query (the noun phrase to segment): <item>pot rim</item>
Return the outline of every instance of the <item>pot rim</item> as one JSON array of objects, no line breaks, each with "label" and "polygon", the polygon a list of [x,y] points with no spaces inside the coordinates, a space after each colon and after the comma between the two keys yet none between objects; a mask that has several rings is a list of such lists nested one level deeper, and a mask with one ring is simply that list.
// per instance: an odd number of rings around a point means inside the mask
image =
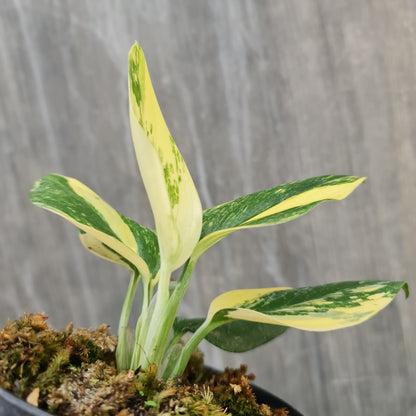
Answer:
[{"label": "pot rim", "polygon": [[[25,411],[24,415],[43,416],[50,416],[51,414],[28,403],[22,399],[19,398],[9,391],[4,389],[0,387],[0,398],[3,402],[11,405],[20,410]],[[0,401],[0,410],[2,410],[2,404]]]}]

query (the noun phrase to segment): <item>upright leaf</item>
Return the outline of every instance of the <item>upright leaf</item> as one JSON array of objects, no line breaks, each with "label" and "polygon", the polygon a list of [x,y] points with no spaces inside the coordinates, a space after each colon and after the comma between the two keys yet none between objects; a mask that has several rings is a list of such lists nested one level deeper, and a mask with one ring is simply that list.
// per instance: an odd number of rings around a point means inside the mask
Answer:
[{"label": "upright leaf", "polygon": [[408,297],[408,288],[406,282],[366,281],[333,283],[320,286],[295,289],[278,288],[238,290],[227,292],[215,298],[210,307],[208,317],[212,322],[233,319],[287,326],[310,331],[326,331],[356,325],[365,321],[387,306],[402,288]]},{"label": "upright leaf", "polygon": [[320,203],[329,200],[341,200],[350,194],[366,178],[341,175],[327,175],[294,182],[247,195],[204,211],[203,216],[203,224],[200,241],[194,251],[193,256],[197,257],[214,244],[233,232],[241,229],[278,224],[292,220],[306,213]]},{"label": "upright leaf", "polygon": [[62,216],[81,230],[81,240],[88,249],[109,260],[125,265],[130,268],[136,268],[146,281],[156,274],[159,266],[159,259],[157,241],[154,232],[121,215],[89,188],[75,179],[58,175],[47,175],[36,182],[30,192],[30,199],[36,205]]},{"label": "upright leaf", "polygon": [[143,52],[140,46],[136,43],[132,48],[129,55],[129,86],[130,120],[133,141],[137,159],[141,174],[151,205],[155,221],[162,261],[172,270],[181,266],[190,255],[199,238],[202,225],[202,210],[200,200],[187,167],[169,132],[158,104],[151,82]]}]

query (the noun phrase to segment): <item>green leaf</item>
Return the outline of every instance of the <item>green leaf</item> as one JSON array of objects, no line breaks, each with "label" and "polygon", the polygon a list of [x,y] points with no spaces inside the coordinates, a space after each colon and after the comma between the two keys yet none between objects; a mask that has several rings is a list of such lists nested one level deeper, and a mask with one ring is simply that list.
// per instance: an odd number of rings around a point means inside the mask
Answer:
[{"label": "green leaf", "polygon": [[131,131],[137,159],[142,178],[149,198],[155,221],[162,261],[165,266],[172,271],[181,266],[189,257],[199,239],[202,225],[202,210],[200,200],[189,172],[185,163],[169,132],[159,106],[154,92],[143,52],[140,46],[136,43],[132,48],[129,54],[129,103]]},{"label": "green leaf", "polygon": [[203,224],[200,240],[194,251],[193,256],[197,257],[214,244],[233,232],[241,229],[279,224],[292,220],[306,213],[320,203],[329,200],[341,200],[350,194],[366,178],[340,175],[329,175],[307,179],[287,184],[247,195],[204,211],[203,216]]},{"label": "green leaf", "polygon": [[[226,351],[239,353],[251,350],[266,343],[284,333],[288,328],[284,326],[265,324],[261,323],[237,320],[233,320],[218,327],[211,331],[205,338],[210,343]],[[176,318],[173,328],[175,334],[184,334],[187,332],[195,332],[202,324],[205,320],[202,318],[189,319],[181,318]]]},{"label": "green leaf", "polygon": [[141,226],[116,211],[89,188],[75,179],[57,175],[47,175],[35,183],[30,192],[30,200],[36,205],[62,216],[79,228],[81,241],[87,249],[104,258],[126,266],[132,269],[136,268],[147,282],[155,276],[159,267],[159,257],[157,239],[154,231]]},{"label": "green leaf", "polygon": [[402,288],[408,297],[408,287],[406,282],[367,281],[354,281],[350,282],[333,283],[320,286],[296,289],[278,288],[238,290],[227,292],[215,298],[210,307],[207,319],[213,323],[226,319],[235,319],[287,326],[310,331],[326,331],[356,325],[365,321],[387,306]]}]

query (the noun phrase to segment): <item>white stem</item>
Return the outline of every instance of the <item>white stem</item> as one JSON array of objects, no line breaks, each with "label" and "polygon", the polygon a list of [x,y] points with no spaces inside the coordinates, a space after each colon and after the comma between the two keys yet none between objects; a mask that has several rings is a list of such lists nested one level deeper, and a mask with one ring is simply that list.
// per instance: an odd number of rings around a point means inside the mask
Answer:
[{"label": "white stem", "polygon": [[158,290],[156,294],[156,301],[153,312],[147,315],[145,326],[147,332],[144,340],[143,353],[141,356],[138,365],[145,366],[149,363],[159,363],[164,351],[168,335],[169,337],[170,328],[166,328],[166,310],[169,299],[169,285],[171,273],[171,269],[162,263],[159,273],[159,279]]},{"label": "white stem", "polygon": [[130,357],[131,349],[128,340],[127,332],[128,330],[128,325],[132,304],[135,294],[139,280],[139,272],[132,271],[130,280],[125,299],[123,305],[120,318],[118,330],[118,344],[116,354],[117,368],[124,370],[129,368]]}]

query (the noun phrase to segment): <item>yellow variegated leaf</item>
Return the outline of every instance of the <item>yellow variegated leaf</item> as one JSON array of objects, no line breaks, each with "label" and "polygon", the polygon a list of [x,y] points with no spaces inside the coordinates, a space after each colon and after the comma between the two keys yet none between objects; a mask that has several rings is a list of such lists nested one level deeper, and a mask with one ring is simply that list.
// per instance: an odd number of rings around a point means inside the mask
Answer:
[{"label": "yellow variegated leaf", "polygon": [[36,205],[60,215],[76,226],[82,232],[81,241],[88,249],[103,257],[139,271],[142,277],[147,281],[154,277],[159,266],[159,258],[156,238],[153,231],[145,228],[125,217],[116,211],[89,188],[75,179],[57,175],[47,175],[36,182],[30,192],[30,199]]},{"label": "yellow variegated leaf", "polygon": [[235,306],[249,303],[255,301],[265,295],[281,290],[289,290],[292,288],[283,287],[279,288],[270,288],[248,289],[242,289],[229,291],[222,294],[215,298],[211,303],[208,314],[207,318],[210,319],[218,312],[222,310],[227,310],[231,307]]},{"label": "yellow variegated leaf", "polygon": [[300,194],[291,197],[251,218],[244,223],[248,225],[257,221],[281,212],[302,206],[306,206],[312,203],[330,200],[341,200],[345,198],[363,182],[364,182],[365,178],[355,178],[356,180],[349,182],[342,182],[332,185],[327,185],[321,186],[305,191]]},{"label": "yellow variegated leaf", "polygon": [[169,132],[160,109],[154,92],[143,52],[140,46],[136,43],[132,48],[129,55],[129,85],[130,121],[133,141],[137,159],[141,174],[151,205],[155,221],[162,261],[172,270],[181,266],[190,255],[199,239],[202,225],[202,210],[200,200],[189,172],[182,157]]},{"label": "yellow variegated leaf", "polygon": [[217,297],[211,304],[207,319],[213,321],[233,319],[286,326],[311,331],[326,331],[356,325],[365,321],[387,306],[402,288],[408,296],[408,290],[406,282],[364,281],[357,281],[328,284],[320,286],[295,289],[279,288],[236,290],[225,293]]},{"label": "yellow variegated leaf", "polygon": [[341,175],[327,175],[294,182],[247,195],[204,211],[203,216],[203,226],[200,239],[193,253],[193,257],[197,257],[210,247],[231,233],[241,229],[272,225],[290,221],[308,212],[320,203],[329,200],[341,200],[347,196],[366,179],[366,178]]},{"label": "yellow variegated leaf", "polygon": [[67,186],[72,189],[73,192],[79,196],[96,210],[113,231],[117,234],[118,239],[126,246],[134,252],[137,252],[137,245],[136,240],[132,232],[128,226],[124,221],[118,212],[103,200],[94,192],[84,184],[77,180],[72,178],[66,177]]},{"label": "yellow variegated leaf", "polygon": [[120,264],[130,269],[132,268],[130,263],[126,261],[126,259],[113,250],[97,239],[84,231],[80,230],[79,235],[80,240],[83,245],[87,250],[100,257],[115,263]]}]

